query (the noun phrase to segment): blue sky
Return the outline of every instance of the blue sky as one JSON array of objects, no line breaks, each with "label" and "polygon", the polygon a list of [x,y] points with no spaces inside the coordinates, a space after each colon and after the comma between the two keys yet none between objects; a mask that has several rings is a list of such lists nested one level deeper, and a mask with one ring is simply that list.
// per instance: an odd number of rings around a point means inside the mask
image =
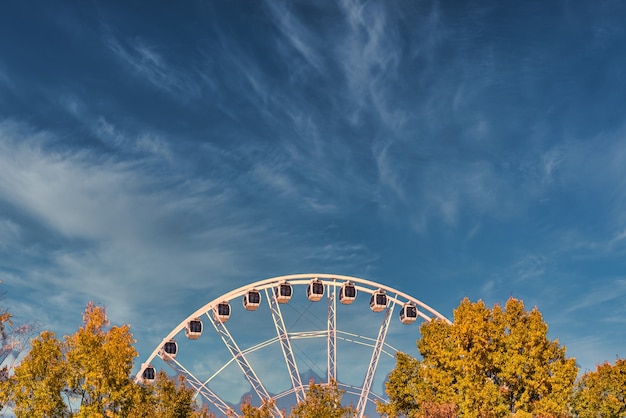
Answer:
[{"label": "blue sky", "polygon": [[449,317],[463,296],[493,304],[514,296],[541,310],[550,327],[550,336],[565,344],[584,370],[626,355],[626,105],[625,4],[620,1],[440,2],[436,1],[336,2],[300,1],[239,1],[121,3],[92,1],[68,4],[43,2],[6,4],[0,14],[0,273],[8,307],[22,320],[35,319],[61,336],[78,328],[85,304],[91,300],[106,305],[113,323],[131,323],[142,360],[179,321],[218,295],[255,280],[291,273],[323,272],[356,276],[384,283],[415,296]]}]

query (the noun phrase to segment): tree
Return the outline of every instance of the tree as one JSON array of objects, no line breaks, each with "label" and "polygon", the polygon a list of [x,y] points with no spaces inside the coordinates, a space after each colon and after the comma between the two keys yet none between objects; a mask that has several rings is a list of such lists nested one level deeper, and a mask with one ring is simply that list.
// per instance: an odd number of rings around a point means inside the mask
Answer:
[{"label": "tree", "polygon": [[12,393],[13,409],[17,417],[61,417],[69,415],[69,411],[61,395],[64,388],[67,371],[65,367],[61,342],[50,331],[45,331],[31,342],[31,349],[20,365],[15,369],[15,373],[10,380],[9,389]]},{"label": "tree", "polygon": [[[260,406],[256,407],[251,404],[251,396],[247,395],[249,396],[245,396],[241,403],[241,408],[242,418],[272,418],[274,414],[275,401],[273,399],[267,400],[263,400]],[[233,411],[232,416],[235,417],[237,416]]]},{"label": "tree", "polygon": [[10,377],[2,393],[6,393],[7,401],[11,402],[18,417],[91,417],[95,416],[106,417],[149,418],[156,416],[167,418],[211,418],[212,414],[205,409],[199,411],[194,401],[194,391],[186,387],[182,376],[175,382],[162,371],[157,374],[154,384],[143,386],[135,384],[130,377],[133,360],[138,354],[133,346],[134,341],[128,325],[110,327],[104,308],[88,303],[83,316],[83,326],[75,333],[59,341],[52,332],[44,331],[32,343],[32,349],[15,370],[14,375]]},{"label": "tree", "polygon": [[304,400],[298,403],[292,410],[290,416],[294,418],[334,418],[351,417],[356,416],[356,410],[351,406],[341,406],[341,399],[344,392],[339,389],[336,381],[332,380],[327,384],[316,384],[311,380]]},{"label": "tree", "polygon": [[131,398],[127,403],[127,408],[123,410],[119,416],[127,418],[150,418],[154,417],[175,418],[216,418],[214,414],[208,410],[207,404],[200,409],[194,399],[195,394],[194,390],[186,386],[184,377],[180,376],[174,379],[170,377],[163,371],[159,371],[157,374],[153,383],[146,384],[134,385],[131,391]]},{"label": "tree", "polygon": [[186,386],[184,377],[178,376],[177,380],[171,379],[164,371],[159,371],[157,374],[153,383],[145,385],[137,385],[132,388],[131,399],[128,403],[129,407],[124,411],[122,415],[129,418],[149,418],[153,417],[174,418],[208,418],[215,417],[206,410],[198,411],[194,399],[194,391]]},{"label": "tree", "polygon": [[177,381],[171,379],[161,370],[156,377],[154,385],[155,412],[154,416],[166,418],[177,418],[192,417],[195,410],[193,400],[195,391],[185,386],[185,380],[183,376],[178,376]]},{"label": "tree", "polygon": [[96,306],[92,302],[87,305],[83,318],[84,326],[72,335],[65,338],[66,356],[68,372],[67,385],[67,393],[71,394],[80,406],[77,416],[112,416],[128,408],[128,400],[132,398],[133,384],[129,376],[137,352],[133,346],[134,341],[128,325],[106,329],[109,325],[104,308]]},{"label": "tree", "polygon": [[609,364],[608,362],[598,365],[595,372],[589,372],[583,375],[577,384],[575,390],[572,403],[575,414],[581,418],[603,417],[612,418],[617,418],[626,416],[626,359],[617,359],[614,365]]},{"label": "tree", "polygon": [[[83,318],[84,325],[77,332],[60,342],[52,332],[44,331],[32,343],[32,349],[15,370],[15,374],[10,379],[8,392],[17,416],[113,416],[122,414],[129,409],[128,403],[133,397],[135,386],[129,376],[133,360],[137,353],[132,345],[133,341],[128,325],[107,328],[109,324],[104,309],[89,303],[86,308]],[[61,394],[67,397],[64,401]]]},{"label": "tree", "polygon": [[454,321],[451,325],[440,319],[422,324],[418,349],[424,359],[418,360],[402,353],[398,353],[396,367],[390,375],[385,387],[391,402],[377,405],[379,413],[391,416],[440,416],[442,412],[469,417],[501,417],[510,415],[563,416],[567,414],[567,407],[577,373],[576,361],[565,357],[565,348],[547,338],[547,326],[538,310],[525,311],[522,301],[510,297],[503,310],[498,304],[489,310],[482,301],[471,303],[466,297],[454,312]]},{"label": "tree", "polygon": [[[21,353],[27,348],[29,340],[33,334],[35,328],[34,324],[28,323],[16,325],[13,321],[13,316],[6,307],[0,306],[0,412],[8,402],[9,388],[9,377]],[[0,293],[0,302],[4,295]]]}]

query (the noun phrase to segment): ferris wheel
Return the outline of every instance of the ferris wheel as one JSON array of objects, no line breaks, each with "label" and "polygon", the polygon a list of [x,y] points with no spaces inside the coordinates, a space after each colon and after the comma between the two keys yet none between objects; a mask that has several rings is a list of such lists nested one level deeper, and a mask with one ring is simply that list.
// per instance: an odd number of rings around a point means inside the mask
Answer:
[{"label": "ferris wheel", "polygon": [[[399,335],[415,347],[415,328],[406,328],[418,320],[427,321],[437,318],[450,323],[444,316],[418,299],[383,284],[355,277],[330,274],[295,274],[260,280],[235,289],[214,299],[188,316],[165,337],[142,365],[134,380],[145,384],[154,381],[158,364],[167,365],[174,373],[184,376],[187,383],[212,411],[225,415],[232,414],[243,393],[258,401],[275,400],[274,416],[284,416],[278,405],[292,405],[305,399],[308,386],[306,375],[328,381],[335,380],[346,396],[351,396],[360,418],[364,416],[366,409],[372,411],[376,401],[386,402],[382,382],[378,390],[372,388],[376,378],[381,382],[390,369],[377,374],[381,357],[393,358],[397,349],[389,342],[391,334]],[[361,293],[365,294],[368,305],[358,300]],[[399,312],[397,321],[392,321],[395,309]],[[395,326],[397,331],[389,332]]]}]

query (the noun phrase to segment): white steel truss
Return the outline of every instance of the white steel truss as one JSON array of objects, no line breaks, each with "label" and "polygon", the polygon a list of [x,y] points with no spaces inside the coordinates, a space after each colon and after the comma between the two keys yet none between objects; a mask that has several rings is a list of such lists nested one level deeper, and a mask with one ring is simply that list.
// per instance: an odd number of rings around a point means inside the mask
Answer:
[{"label": "white steel truss", "polygon": [[165,362],[174,369],[177,374],[181,375],[185,378],[185,382],[190,386],[198,393],[199,393],[210,403],[222,413],[227,416],[231,416],[234,412],[221,398],[212,391],[183,366],[178,362],[170,357],[164,357]]},{"label": "white steel truss", "polygon": [[376,342],[373,350],[372,355],[364,381],[360,397],[357,405],[358,417],[361,418],[364,416],[366,404],[368,400],[370,391],[373,381],[380,356],[383,347],[387,332],[394,308],[395,304],[394,302],[389,302],[389,304],[385,311],[385,315],[381,324]]},{"label": "white steel truss", "polygon": [[337,353],[336,344],[337,337],[336,322],[336,285],[328,285],[328,319],[327,323],[328,335],[327,339],[328,355],[327,365],[328,367],[328,383],[332,380],[337,381],[336,364],[336,357]]},{"label": "white steel truss", "polygon": [[[246,378],[252,386],[252,388],[262,401],[270,401],[271,397],[256,374],[223,322],[213,319],[211,315],[207,311],[206,315],[220,336],[233,357],[237,362]],[[276,406],[274,410],[275,416],[283,417],[281,412]]]},{"label": "white steel truss", "polygon": [[291,345],[289,335],[285,326],[281,311],[275,293],[271,295],[268,289],[265,289],[266,296],[268,301],[277,333],[278,338],[280,342],[286,365],[288,369],[293,389],[298,403],[301,402],[305,399],[305,394],[301,379]]}]

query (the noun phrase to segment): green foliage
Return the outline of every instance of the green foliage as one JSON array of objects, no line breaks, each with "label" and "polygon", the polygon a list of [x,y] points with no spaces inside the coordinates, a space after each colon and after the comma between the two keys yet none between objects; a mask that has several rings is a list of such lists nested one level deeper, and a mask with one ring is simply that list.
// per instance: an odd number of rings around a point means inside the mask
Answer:
[{"label": "green foliage", "polygon": [[482,301],[474,303],[465,298],[454,312],[454,324],[435,319],[422,325],[418,348],[424,360],[420,361],[400,352],[397,357],[397,364],[385,386],[391,403],[378,405],[379,413],[391,416],[447,416],[484,417],[525,416],[563,416],[567,414],[567,407],[577,373],[576,361],[565,357],[565,348],[547,338],[547,326],[538,310],[526,311],[521,301],[511,297],[503,310],[498,304],[489,310]]},{"label": "green foliage", "polygon": [[598,365],[595,372],[589,372],[583,375],[576,386],[575,392],[572,403],[575,414],[581,418],[594,418],[599,416],[609,418],[618,418],[626,416],[626,359],[617,359],[614,365],[607,363]]},{"label": "green foliage", "polygon": [[297,404],[292,410],[290,416],[294,418],[334,418],[351,417],[356,416],[356,410],[351,406],[341,406],[341,399],[344,392],[338,388],[336,381],[332,380],[327,384],[315,384],[312,379],[307,391],[305,400]]}]

